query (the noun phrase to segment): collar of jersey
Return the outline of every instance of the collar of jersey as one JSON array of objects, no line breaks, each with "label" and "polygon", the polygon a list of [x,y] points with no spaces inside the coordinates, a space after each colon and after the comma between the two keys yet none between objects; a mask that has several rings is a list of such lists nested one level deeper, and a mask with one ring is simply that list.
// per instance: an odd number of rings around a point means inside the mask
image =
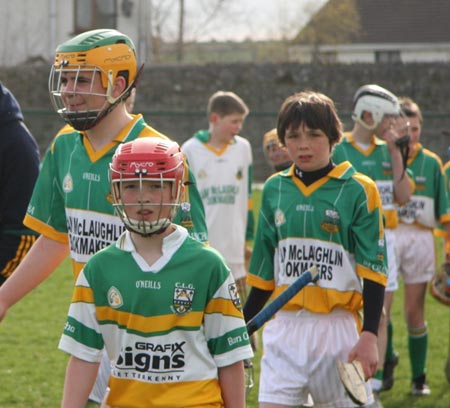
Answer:
[{"label": "collar of jersey", "polygon": [[125,127],[121,129],[116,138],[110,142],[101,149],[97,151],[94,150],[88,138],[84,132],[80,132],[83,136],[83,143],[90,159],[93,162],[97,161],[113,148],[114,148],[120,143],[127,139],[129,135],[140,121],[143,121],[143,118],[141,114],[133,115],[133,120],[128,123]]},{"label": "collar of jersey", "polygon": [[[373,134],[371,143],[374,145],[382,145],[387,143],[375,135],[374,136]],[[344,141],[345,140],[349,143],[356,144],[356,142],[351,132],[346,132]]]},{"label": "collar of jersey", "polygon": [[209,150],[215,154],[219,156],[220,156],[226,151],[228,147],[236,142],[235,138],[232,139],[229,143],[225,145],[220,149],[216,149],[210,145],[209,146],[208,142],[210,138],[210,134],[209,130],[202,130],[197,132],[194,136],[194,137],[202,143]]},{"label": "collar of jersey", "polygon": [[[331,178],[340,179],[345,180],[351,178],[356,172],[356,171],[349,161],[344,161],[333,168],[326,176],[319,180]],[[278,173],[284,177],[290,177],[296,179],[295,172],[295,168],[296,167],[292,166],[286,171]],[[311,184],[314,185],[315,183]]]},{"label": "collar of jersey", "polygon": [[132,241],[129,231],[124,231],[117,241],[115,246],[119,249],[131,253],[133,257],[140,267],[143,272],[150,272],[157,273],[169,262],[173,255],[181,246],[189,234],[186,229],[178,225],[175,225],[176,228],[174,232],[163,238],[162,252],[163,254],[154,264],[148,265],[145,261],[136,251],[136,249]]},{"label": "collar of jersey", "polygon": [[407,164],[410,165],[422,151],[423,149],[423,145],[422,147],[421,143],[417,143],[416,148],[417,146],[416,150],[413,155],[409,158],[408,159]]}]

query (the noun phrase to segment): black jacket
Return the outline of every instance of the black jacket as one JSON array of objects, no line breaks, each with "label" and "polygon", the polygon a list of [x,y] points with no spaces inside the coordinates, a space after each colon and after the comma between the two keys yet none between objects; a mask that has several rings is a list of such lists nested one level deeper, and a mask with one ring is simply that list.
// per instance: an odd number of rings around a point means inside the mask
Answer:
[{"label": "black jacket", "polygon": [[39,172],[40,159],[38,145],[23,121],[23,116],[18,102],[9,90],[0,82],[0,237],[6,234],[28,233],[24,231],[23,219]]}]

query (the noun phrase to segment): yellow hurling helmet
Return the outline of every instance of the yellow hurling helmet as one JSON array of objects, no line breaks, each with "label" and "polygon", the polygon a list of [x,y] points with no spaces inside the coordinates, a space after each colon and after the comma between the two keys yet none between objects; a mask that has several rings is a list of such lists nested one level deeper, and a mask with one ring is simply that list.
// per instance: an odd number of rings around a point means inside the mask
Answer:
[{"label": "yellow hurling helmet", "polygon": [[[109,29],[98,29],[83,33],[59,45],[56,50],[55,59],[49,78],[49,91],[52,102],[55,109],[65,121],[78,130],[90,129],[111,111],[122,100],[126,99],[134,86],[137,74],[137,62],[134,44],[130,38],[117,30]],[[82,110],[67,107],[62,97],[64,91],[65,95],[102,96],[106,97],[105,104],[101,107],[95,107],[83,106]],[[123,93],[115,98],[112,94],[114,83],[119,75],[125,78],[127,86]],[[93,92],[94,80],[99,74],[104,92]],[[70,89],[64,89],[65,84],[69,77],[73,82]],[[85,82],[87,77],[91,83],[81,87],[81,79]]]}]

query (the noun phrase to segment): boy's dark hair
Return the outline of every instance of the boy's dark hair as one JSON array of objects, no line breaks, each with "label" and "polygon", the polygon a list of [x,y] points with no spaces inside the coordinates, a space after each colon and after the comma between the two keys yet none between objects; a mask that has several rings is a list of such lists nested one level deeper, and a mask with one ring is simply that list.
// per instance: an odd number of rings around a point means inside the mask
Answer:
[{"label": "boy's dark hair", "polygon": [[322,93],[311,91],[303,91],[292,95],[285,99],[282,105],[278,116],[277,131],[281,143],[285,146],[285,133],[288,128],[297,129],[303,122],[309,129],[320,129],[326,134],[332,146],[340,140],[343,128],[342,123],[338,117],[334,103],[331,99]]},{"label": "boy's dark hair", "polygon": [[417,103],[412,100],[411,98],[407,97],[402,97],[398,99],[400,100],[399,101],[402,113],[407,117],[418,117],[421,124],[423,123],[423,118],[422,113]]},{"label": "boy's dark hair", "polygon": [[210,113],[215,113],[222,117],[236,113],[246,115],[249,113],[249,109],[243,100],[239,96],[232,92],[226,91],[216,91],[210,98],[208,104],[207,109],[208,117]]}]

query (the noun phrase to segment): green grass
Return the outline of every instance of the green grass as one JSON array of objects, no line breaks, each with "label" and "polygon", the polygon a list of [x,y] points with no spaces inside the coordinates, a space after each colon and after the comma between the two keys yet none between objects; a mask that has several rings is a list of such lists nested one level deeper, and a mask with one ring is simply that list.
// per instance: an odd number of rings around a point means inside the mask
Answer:
[{"label": "green grass", "polygon": [[[11,309],[4,321],[0,325],[0,408],[52,408],[60,406],[67,359],[67,355],[56,348],[62,331],[71,296],[73,280],[70,264],[67,259],[51,277]],[[449,328],[450,308],[443,306],[428,295],[427,300],[427,318],[430,332],[427,371],[428,381],[433,393],[428,397],[417,398],[410,397],[410,371],[408,358],[406,333],[402,310],[403,291],[402,286],[395,295],[392,314],[394,325],[394,338],[396,350],[400,353],[400,362],[395,372],[395,382],[393,390],[380,394],[385,408],[402,408],[406,407],[423,408],[450,408],[450,384],[446,381],[444,370],[449,344]],[[257,383],[248,398],[248,408],[257,408]],[[258,379],[260,351],[254,359],[256,384]],[[255,197],[255,203],[259,203],[259,192]],[[89,406],[95,407],[96,403]]]}]

